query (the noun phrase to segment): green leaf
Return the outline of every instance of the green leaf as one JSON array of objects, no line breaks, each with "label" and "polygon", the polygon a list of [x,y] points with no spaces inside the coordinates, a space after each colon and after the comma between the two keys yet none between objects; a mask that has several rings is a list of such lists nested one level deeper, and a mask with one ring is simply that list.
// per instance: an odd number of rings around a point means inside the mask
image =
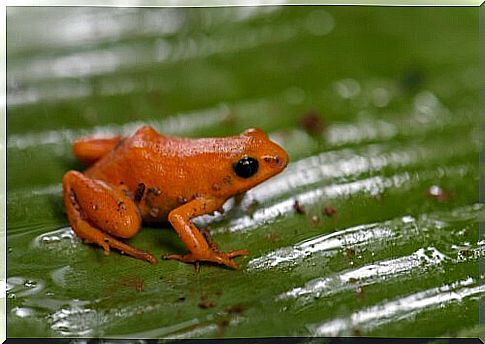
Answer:
[{"label": "green leaf", "polygon": [[[477,122],[479,108],[478,11],[462,8],[306,7],[267,7],[189,8],[8,8],[8,31],[7,244],[8,252],[7,307],[9,336],[131,337],[136,338],[303,336],[473,336],[484,331],[478,323],[478,305],[485,291],[477,269],[484,252],[484,236],[479,236],[478,217],[484,211],[478,199],[479,149]],[[222,250],[249,249],[249,256],[236,259],[242,266],[236,271],[203,263],[197,273],[195,266],[167,260],[153,266],[114,252],[107,257],[100,248],[81,243],[70,229],[64,212],[60,183],[65,171],[84,168],[73,157],[69,144],[78,135],[128,133],[147,123],[164,133],[189,137],[233,135],[251,127],[260,127],[289,152],[291,162],[286,171],[248,192],[240,203],[228,201],[224,215],[196,218],[198,226],[207,226]],[[187,252],[170,225],[145,228],[128,243],[157,255]]]}]

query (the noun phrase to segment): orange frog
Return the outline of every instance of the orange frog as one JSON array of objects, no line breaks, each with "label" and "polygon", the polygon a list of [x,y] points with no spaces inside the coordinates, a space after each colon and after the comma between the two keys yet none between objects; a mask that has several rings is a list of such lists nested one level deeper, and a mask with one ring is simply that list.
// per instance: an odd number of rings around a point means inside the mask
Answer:
[{"label": "orange frog", "polygon": [[226,253],[218,251],[214,245],[210,245],[190,219],[220,210],[226,200],[249,189],[282,171],[288,163],[288,155],[282,148],[270,140],[261,129],[249,129],[237,136],[221,138],[210,138],[190,139],[162,135],[147,125],[139,129],[131,136],[126,138],[116,137],[106,139],[82,138],[75,141],[73,147],[75,155],[86,164],[93,164],[84,172],[70,171],[65,174],[63,180],[63,195],[69,221],[75,233],[83,240],[101,246],[107,254],[112,247],[134,257],[154,264],[158,261],[152,254],[135,248],[115,238],[131,238],[139,231],[142,221],[148,223],[169,221],[190,252],[185,255],[168,255],[163,258],[189,262],[206,261],[225,265],[237,270],[238,266],[231,258],[247,254],[247,250],[238,250]]}]

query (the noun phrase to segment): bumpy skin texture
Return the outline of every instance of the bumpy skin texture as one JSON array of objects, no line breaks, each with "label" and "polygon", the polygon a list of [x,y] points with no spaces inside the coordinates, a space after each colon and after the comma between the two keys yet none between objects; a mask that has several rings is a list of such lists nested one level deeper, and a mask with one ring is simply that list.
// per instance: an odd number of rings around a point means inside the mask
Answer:
[{"label": "bumpy skin texture", "polygon": [[[239,250],[226,253],[218,251],[210,245],[191,221],[193,217],[219,210],[228,198],[244,192],[283,170],[288,162],[288,155],[282,148],[270,140],[264,132],[258,129],[249,129],[235,137],[190,139],[161,135],[152,128],[147,126],[139,129],[131,136],[126,138],[116,137],[106,139],[82,138],[73,143],[73,151],[80,160],[91,165],[84,173],[68,171],[63,178],[63,196],[69,221],[76,234],[86,241],[100,245],[108,253],[111,247],[133,257],[155,263],[157,259],[151,254],[130,246],[116,238],[130,238],[138,232],[142,222],[162,222],[169,221],[190,252],[186,255],[169,255],[164,258],[188,262],[206,261],[225,265],[235,269],[239,266],[231,258],[247,254],[247,250]],[[248,157],[258,161],[257,173],[249,177],[240,177],[232,167],[239,161]]]}]

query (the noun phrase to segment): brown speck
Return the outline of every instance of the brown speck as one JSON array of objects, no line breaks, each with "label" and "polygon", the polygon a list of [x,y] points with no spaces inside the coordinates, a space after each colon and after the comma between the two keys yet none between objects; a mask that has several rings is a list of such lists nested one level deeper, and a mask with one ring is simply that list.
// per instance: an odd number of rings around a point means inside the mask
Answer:
[{"label": "brown speck", "polygon": [[207,300],[207,297],[202,295],[201,300],[198,305],[200,308],[205,309],[215,307],[215,303],[211,301]]},{"label": "brown speck", "polygon": [[139,202],[140,202],[143,197],[145,190],[145,184],[143,183],[139,183],[136,190],[134,198],[134,201],[138,203]]},{"label": "brown speck", "polygon": [[355,257],[356,252],[355,249],[351,248],[346,248],[345,250],[345,254],[347,258],[351,259]]},{"label": "brown speck", "polygon": [[299,126],[309,134],[313,135],[317,135],[322,133],[326,129],[327,125],[318,111],[314,110],[310,110],[301,116],[299,120]]},{"label": "brown speck", "polygon": [[296,199],[293,205],[293,207],[298,214],[305,214],[305,209],[303,205],[297,200]]},{"label": "brown speck", "polygon": [[230,324],[230,320],[226,318],[222,318],[217,321],[217,328],[216,337],[221,337],[223,334],[226,327]]},{"label": "brown speck", "polygon": [[161,192],[159,188],[155,187],[151,187],[149,188],[148,188],[147,192],[153,195],[158,196],[162,193]]},{"label": "brown speck", "polygon": [[186,297],[184,296],[180,296],[177,300],[177,301],[182,302],[186,300]]},{"label": "brown speck", "polygon": [[126,287],[135,289],[138,292],[143,292],[144,290],[144,281],[142,278],[138,277],[134,277],[132,278],[128,278],[122,281],[121,284]]},{"label": "brown speck", "polygon": [[230,175],[226,175],[228,176],[223,177],[223,180],[224,184],[230,185],[231,183],[232,185],[232,177]]},{"label": "brown speck", "polygon": [[184,204],[187,203],[187,199],[186,198],[182,196],[178,196],[177,198],[177,202],[180,204]]},{"label": "brown speck", "polygon": [[225,311],[229,313],[230,314],[241,314],[245,311],[245,307],[244,306],[240,304],[235,304],[237,305],[232,305],[225,308]]},{"label": "brown speck", "polygon": [[125,205],[124,201],[120,200],[117,202],[118,210],[122,209],[124,210],[126,209],[126,205]]},{"label": "brown speck", "polygon": [[220,184],[216,183],[215,183],[213,184],[212,185],[212,190],[218,192],[216,191],[220,191],[221,187]]},{"label": "brown speck", "polygon": [[355,336],[362,336],[362,333],[360,329],[355,327],[355,328],[352,329],[352,335]]},{"label": "brown speck", "polygon": [[157,208],[152,208],[149,213],[151,215],[149,216],[156,217],[157,217],[159,213],[159,209]]},{"label": "brown speck", "polygon": [[326,216],[331,217],[336,214],[336,209],[332,207],[325,207],[323,210],[323,212]]}]

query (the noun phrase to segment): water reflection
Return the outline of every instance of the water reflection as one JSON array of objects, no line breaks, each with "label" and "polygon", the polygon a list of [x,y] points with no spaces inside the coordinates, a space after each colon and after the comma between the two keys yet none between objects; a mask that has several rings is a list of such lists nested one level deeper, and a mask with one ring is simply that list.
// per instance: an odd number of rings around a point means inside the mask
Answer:
[{"label": "water reflection", "polygon": [[6,283],[6,287],[7,297],[12,298],[21,298],[34,295],[39,293],[43,290],[45,286],[45,281],[38,279],[28,278],[17,276],[12,276],[7,279]]},{"label": "water reflection", "polygon": [[75,307],[61,309],[50,316],[51,328],[55,331],[62,335],[69,336],[91,336],[95,334],[95,329],[105,322],[105,317],[97,312],[95,310],[78,306],[73,306]]},{"label": "water reflection", "polygon": [[454,303],[459,303],[466,299],[473,297],[479,297],[485,293],[485,285],[477,285],[477,282],[472,278],[458,281],[451,284],[446,284],[436,288],[431,288],[420,292],[377,304],[352,313],[350,316],[329,321],[321,324],[307,326],[312,335],[319,336],[332,336],[351,335],[353,329],[358,328],[367,332],[382,326],[399,321],[412,320],[420,313],[440,307],[446,307]]},{"label": "water reflection", "polygon": [[[312,24],[318,21],[318,25],[309,25],[307,18],[298,18],[292,22],[266,24],[255,26],[249,26],[244,30],[239,32],[237,38],[216,31],[212,35],[205,34],[203,29],[184,35],[167,38],[163,37],[183,29],[186,12],[180,9],[164,9],[156,11],[141,11],[143,17],[138,21],[131,17],[139,15],[138,12],[128,16],[105,15],[109,21],[107,25],[100,21],[99,14],[89,14],[76,19],[74,25],[66,25],[65,31],[61,20],[61,28],[48,26],[55,24],[48,22],[42,30],[51,43],[63,46],[73,44],[90,44],[91,49],[79,52],[68,52],[59,56],[40,57],[23,61],[15,61],[9,68],[9,84],[29,82],[51,79],[89,77],[99,75],[106,75],[121,69],[164,63],[174,63],[190,59],[207,57],[215,54],[236,52],[257,47],[264,44],[284,42],[298,34],[304,33],[308,29],[310,34],[319,35],[331,33],[334,25],[331,15],[321,9],[308,15]],[[44,83],[42,88],[32,88],[9,92],[9,105],[17,105],[36,100],[47,99],[55,95],[55,91],[46,92]],[[249,18],[260,11],[259,9],[230,9],[238,14],[236,21]],[[139,43],[121,41],[114,44],[122,35],[129,36],[132,30],[137,32]],[[9,54],[13,54],[22,47],[14,46],[9,50]],[[109,47],[101,47],[101,43],[110,41]],[[88,36],[93,42],[84,42]],[[155,34],[156,40],[150,39]],[[66,37],[71,38],[67,43]],[[262,11],[264,15],[269,11]]]},{"label": "water reflection", "polygon": [[[230,7],[201,10],[173,8],[104,8],[72,7],[67,10],[63,8],[51,8],[47,9],[37,8],[10,8],[8,12],[8,23],[11,32],[22,33],[28,29],[28,33],[23,40],[15,41],[15,45],[9,48],[14,55],[34,47],[41,47],[45,49],[65,49],[83,45],[95,47],[105,43],[111,43],[132,37],[156,36],[156,37],[172,35],[181,31],[189,31],[213,29],[222,24],[241,23],[262,16],[267,17],[277,13],[281,7],[277,6],[267,6],[265,7]],[[197,22],[197,27],[192,26]]]},{"label": "water reflection", "polygon": [[36,237],[32,242],[32,247],[42,249],[53,251],[67,255],[73,254],[73,252],[81,243],[71,227],[64,227],[56,230],[44,233]]},{"label": "water reflection", "polygon": [[[254,270],[269,269],[278,266],[291,266],[297,264],[310,257],[318,254],[320,256],[334,256],[342,249],[348,247],[354,248],[357,247],[375,245],[383,242],[387,243],[392,239],[400,238],[401,244],[425,232],[429,233],[434,232],[440,232],[447,228],[452,227],[453,222],[436,222],[435,218],[439,218],[439,214],[423,214],[417,219],[410,216],[406,216],[378,223],[366,224],[338,230],[329,234],[324,234],[291,246],[279,248],[264,255],[253,259],[248,264],[248,270]],[[465,218],[471,212],[477,214],[480,208],[478,204],[454,210],[459,214],[465,214]]]},{"label": "water reflection", "polygon": [[[313,189],[309,191],[298,193],[291,196],[291,197],[258,210],[249,215],[234,219],[226,226],[215,229],[216,233],[229,232],[245,232],[259,227],[264,224],[270,224],[276,220],[281,216],[293,213],[295,199],[305,206],[311,206],[323,201],[329,201],[341,198],[348,198],[360,193],[368,195],[372,197],[381,194],[386,190],[393,189],[407,190],[420,183],[424,180],[430,180],[435,178],[439,172],[435,170],[426,170],[419,173],[410,173],[406,172],[388,177],[378,176],[359,180],[351,182],[331,185]],[[471,167],[463,165],[451,168],[447,168],[445,172],[447,176],[465,176]]]},{"label": "water reflection", "polygon": [[410,255],[382,261],[351,270],[343,271],[331,276],[312,280],[304,284],[304,286],[295,288],[278,296],[278,299],[291,299],[295,298],[302,302],[308,302],[321,297],[326,297],[337,293],[354,289],[356,285],[363,286],[381,282],[384,280],[400,278],[411,273],[424,273],[434,267],[441,264],[449,258],[432,246],[427,248],[422,248]]}]

